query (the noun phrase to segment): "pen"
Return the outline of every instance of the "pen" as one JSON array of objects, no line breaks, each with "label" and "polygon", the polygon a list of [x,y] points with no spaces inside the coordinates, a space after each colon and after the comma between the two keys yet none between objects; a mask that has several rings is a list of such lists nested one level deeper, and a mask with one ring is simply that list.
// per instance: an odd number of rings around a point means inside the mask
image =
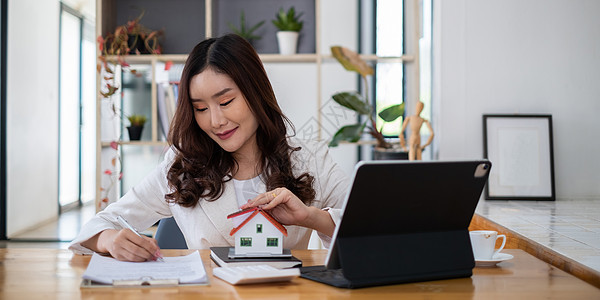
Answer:
[{"label": "pen", "polygon": [[[117,220],[121,226],[130,230],[134,232],[137,236],[142,237],[139,232],[130,225],[124,218],[119,215],[118,217],[117,215]],[[164,262],[164,260],[162,256],[158,250],[156,254],[155,252],[155,256],[157,257],[157,261]]]}]

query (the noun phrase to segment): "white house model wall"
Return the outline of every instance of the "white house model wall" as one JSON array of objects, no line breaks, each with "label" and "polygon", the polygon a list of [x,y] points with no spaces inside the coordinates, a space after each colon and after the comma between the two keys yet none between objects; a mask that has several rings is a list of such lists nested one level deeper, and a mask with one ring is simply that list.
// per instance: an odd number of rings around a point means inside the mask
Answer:
[{"label": "white house model wall", "polygon": [[[282,254],[283,250],[282,246],[283,242],[283,231],[274,224],[275,220],[270,220],[265,216],[265,212],[261,210],[253,210],[241,215],[237,214],[234,218],[234,223],[241,224],[232,230],[235,240],[235,255],[270,254]],[[286,229],[279,224],[284,231]]]}]

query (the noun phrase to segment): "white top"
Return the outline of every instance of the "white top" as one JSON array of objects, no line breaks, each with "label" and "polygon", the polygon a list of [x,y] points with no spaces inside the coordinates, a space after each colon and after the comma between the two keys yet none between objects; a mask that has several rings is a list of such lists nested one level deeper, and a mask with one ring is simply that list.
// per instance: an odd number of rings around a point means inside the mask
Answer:
[{"label": "white top", "polygon": [[[233,181],[225,182],[222,195],[214,201],[200,200],[196,206],[188,208],[166,202],[164,195],[170,192],[166,176],[174,157],[174,150],[169,150],[161,164],[119,200],[110,205],[90,220],[71,243],[68,248],[77,254],[92,254],[91,250],[84,247],[79,243],[87,240],[105,229],[122,229],[117,220],[118,215],[123,216],[135,229],[142,230],[148,228],[161,219],[173,216],[180,228],[190,249],[207,249],[214,246],[226,246],[231,247],[235,245],[234,237],[229,234],[234,225],[231,219],[225,217],[239,209]],[[302,142],[296,139],[289,139],[292,147],[301,146],[302,150],[294,152],[292,156],[293,171],[296,176],[308,171],[315,179],[313,186],[316,192],[315,200],[310,205],[328,211],[337,226],[341,217],[341,209],[349,188],[349,178],[331,158],[326,143],[310,141]],[[312,229],[296,226],[286,226],[289,235],[284,239],[283,247],[289,249],[307,249]],[[325,247],[329,246],[330,238],[319,233]],[[257,192],[266,192],[262,179],[257,186]]]},{"label": "white top", "polygon": [[239,207],[247,203],[247,201],[254,198],[260,194],[258,191],[261,185],[261,181],[260,176],[258,176],[251,179],[245,180],[239,180],[233,179],[234,186],[237,199]]}]

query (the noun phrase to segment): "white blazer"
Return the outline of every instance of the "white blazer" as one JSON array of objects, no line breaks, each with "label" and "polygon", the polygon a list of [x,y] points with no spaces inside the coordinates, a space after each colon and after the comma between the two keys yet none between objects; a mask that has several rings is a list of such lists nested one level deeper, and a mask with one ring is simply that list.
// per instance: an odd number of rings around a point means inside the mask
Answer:
[{"label": "white blazer", "polygon": [[[234,237],[229,235],[233,227],[233,221],[225,216],[239,210],[233,182],[229,181],[224,184],[223,194],[216,201],[208,201],[201,199],[195,207],[188,208],[175,204],[168,204],[163,197],[170,191],[166,177],[167,172],[173,161],[174,151],[169,149],[163,162],[151,173],[116,202],[111,204],[86,223],[78,235],[69,245],[69,249],[78,254],[90,254],[94,252],[80,244],[105,229],[121,229],[116,217],[121,214],[135,229],[147,229],[161,219],[173,216],[181,230],[190,249],[207,249],[214,246],[235,246]],[[327,210],[337,226],[341,217],[341,210],[349,185],[348,177],[331,158],[326,143],[290,139],[290,146],[301,146],[302,150],[294,152],[292,159],[294,174],[297,176],[308,171],[315,179],[313,186],[317,195],[311,206]],[[286,226],[289,235],[284,238],[283,248],[291,249],[307,249],[312,230],[298,226]],[[329,247],[330,237],[319,234],[325,247]],[[266,191],[264,183],[259,188],[258,193]]]}]

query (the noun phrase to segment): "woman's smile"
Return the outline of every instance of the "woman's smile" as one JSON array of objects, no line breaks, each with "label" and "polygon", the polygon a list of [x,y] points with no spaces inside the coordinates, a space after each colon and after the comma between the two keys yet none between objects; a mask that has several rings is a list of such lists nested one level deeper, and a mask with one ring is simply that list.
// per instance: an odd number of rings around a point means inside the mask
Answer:
[{"label": "woman's smile", "polygon": [[214,134],[217,135],[221,140],[225,140],[229,138],[237,131],[238,127],[236,127],[236,128],[226,131],[222,133],[218,133]]}]

